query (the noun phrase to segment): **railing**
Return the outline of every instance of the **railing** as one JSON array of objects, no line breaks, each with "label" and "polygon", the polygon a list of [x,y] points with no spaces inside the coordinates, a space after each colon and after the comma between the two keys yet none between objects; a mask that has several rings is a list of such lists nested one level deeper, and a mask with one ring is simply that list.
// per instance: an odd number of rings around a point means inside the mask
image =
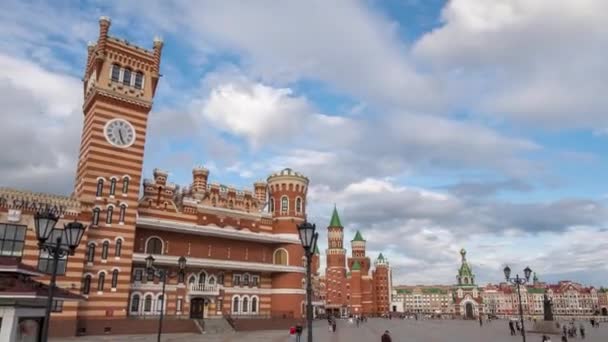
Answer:
[{"label": "railing", "polygon": [[217,285],[212,285],[201,283],[193,283],[189,285],[189,287],[190,291],[195,292],[215,293],[219,293],[219,286]]}]

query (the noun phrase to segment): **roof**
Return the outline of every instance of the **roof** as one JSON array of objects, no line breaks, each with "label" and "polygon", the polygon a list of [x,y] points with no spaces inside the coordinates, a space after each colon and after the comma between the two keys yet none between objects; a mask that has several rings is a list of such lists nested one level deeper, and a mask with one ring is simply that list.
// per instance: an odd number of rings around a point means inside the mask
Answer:
[{"label": "roof", "polygon": [[359,230],[358,229],[353,240],[351,241],[365,241],[362,236]]},{"label": "roof", "polygon": [[332,227],[343,227],[340,220],[337,210],[336,206],[334,206],[334,208],[330,222],[329,226]]},{"label": "roof", "polygon": [[385,260],[385,259],[382,253],[380,253],[377,259],[378,260]]},{"label": "roof", "polygon": [[351,270],[353,271],[357,270],[361,270],[361,265],[357,259],[353,264]]},{"label": "roof", "polygon": [[31,266],[21,263],[19,258],[15,257],[6,257],[2,256],[4,257],[0,257],[0,274],[5,273],[22,274],[30,276],[40,276],[44,274],[35,268]]},{"label": "roof", "polygon": [[[0,298],[8,298],[19,299],[23,298],[34,299],[47,299],[49,287],[47,285],[29,278],[24,278],[16,276],[14,277],[3,277],[3,282],[0,286]],[[70,292],[64,289],[56,287],[54,290],[54,298],[61,300],[84,300],[84,297]]]},{"label": "roof", "polygon": [[316,243],[314,249],[313,254],[317,255],[321,254],[320,253],[318,246],[318,243]]},{"label": "roof", "polygon": [[528,287],[527,290],[528,293],[534,293],[538,294],[545,293],[545,289],[543,288]]}]

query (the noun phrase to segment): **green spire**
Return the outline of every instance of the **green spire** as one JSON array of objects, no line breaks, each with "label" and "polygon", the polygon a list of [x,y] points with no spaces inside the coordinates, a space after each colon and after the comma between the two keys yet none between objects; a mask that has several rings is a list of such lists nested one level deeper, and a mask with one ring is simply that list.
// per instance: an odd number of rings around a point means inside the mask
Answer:
[{"label": "green spire", "polygon": [[533,281],[534,283],[538,282],[539,278],[538,279],[537,275],[535,271],[533,277]]},{"label": "green spire", "polygon": [[362,236],[360,232],[361,231],[357,231],[355,236],[353,240],[351,241],[365,241]]},{"label": "green spire", "polygon": [[383,255],[381,252],[378,257],[378,260],[380,260],[384,261],[385,260]]},{"label": "green spire", "polygon": [[316,255],[319,255],[320,253],[319,251],[318,244],[315,244],[314,251],[313,253]]},{"label": "green spire", "polygon": [[353,271],[359,270],[360,272],[361,268],[361,265],[357,259],[353,264],[353,265],[351,269]]},{"label": "green spire", "polygon": [[332,227],[343,227],[340,220],[337,210],[336,206],[334,204],[334,209],[332,215],[329,226]]}]

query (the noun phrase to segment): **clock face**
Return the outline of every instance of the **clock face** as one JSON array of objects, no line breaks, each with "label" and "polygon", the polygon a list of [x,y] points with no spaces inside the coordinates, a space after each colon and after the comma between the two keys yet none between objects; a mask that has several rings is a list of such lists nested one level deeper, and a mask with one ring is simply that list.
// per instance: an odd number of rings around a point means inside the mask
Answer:
[{"label": "clock face", "polygon": [[123,148],[129,147],[134,143],[135,139],[135,132],[134,128],[128,121],[121,119],[113,119],[108,122],[105,126],[104,131],[105,136],[108,142],[115,146]]}]

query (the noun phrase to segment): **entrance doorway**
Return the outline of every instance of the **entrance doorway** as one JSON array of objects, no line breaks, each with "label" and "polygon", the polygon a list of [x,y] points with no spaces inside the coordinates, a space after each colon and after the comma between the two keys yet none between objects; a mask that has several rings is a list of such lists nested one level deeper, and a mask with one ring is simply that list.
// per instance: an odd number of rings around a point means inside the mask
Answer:
[{"label": "entrance doorway", "polygon": [[468,319],[474,319],[473,304],[469,302],[470,303],[466,303],[465,307],[465,311],[466,315],[465,318]]},{"label": "entrance doorway", "polygon": [[200,319],[204,318],[205,314],[205,300],[202,298],[192,298],[190,304],[190,318],[199,319]]},{"label": "entrance doorway", "polygon": [[601,311],[603,316],[608,316],[608,308],[604,307],[601,309]]}]

